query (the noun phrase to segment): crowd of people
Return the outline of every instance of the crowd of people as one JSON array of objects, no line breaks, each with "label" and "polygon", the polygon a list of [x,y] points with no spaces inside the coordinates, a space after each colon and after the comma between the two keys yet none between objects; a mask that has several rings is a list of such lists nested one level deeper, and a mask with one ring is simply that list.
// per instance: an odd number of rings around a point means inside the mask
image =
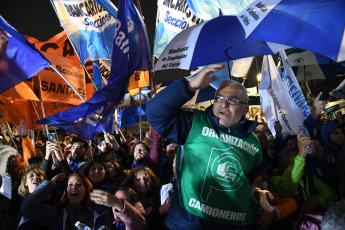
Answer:
[{"label": "crowd of people", "polygon": [[[222,82],[216,92],[214,104],[204,111],[183,109],[182,105],[192,98],[196,90],[207,87],[214,78],[209,75],[223,67],[217,64],[206,67],[189,80],[183,78],[159,93],[147,103],[146,114],[152,128],[141,141],[138,133],[119,133],[118,126],[114,134],[100,132],[90,142],[67,132],[49,141],[45,136],[33,145],[28,135],[25,121],[21,121],[17,129],[20,136],[17,150],[5,143],[0,146],[0,156],[9,155],[8,159],[1,157],[1,161],[6,161],[6,170],[12,179],[12,198],[0,195],[0,211],[1,229],[81,229],[81,224],[91,229],[158,229],[282,229],[301,229],[306,226],[327,229],[344,229],[345,168],[344,121],[340,115],[333,120],[323,116],[325,101],[320,100],[320,93],[311,104],[311,114],[303,121],[311,136],[285,135],[278,120],[274,126],[276,136],[272,135],[266,124],[245,119],[248,109],[248,96],[245,88],[236,81],[228,80]],[[307,155],[306,146],[314,145],[314,152]]]}]

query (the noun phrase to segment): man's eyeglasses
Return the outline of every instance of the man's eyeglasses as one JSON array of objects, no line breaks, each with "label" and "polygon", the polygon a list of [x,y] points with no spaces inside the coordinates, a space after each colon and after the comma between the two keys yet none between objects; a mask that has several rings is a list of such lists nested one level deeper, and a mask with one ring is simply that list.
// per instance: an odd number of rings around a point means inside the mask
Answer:
[{"label": "man's eyeglasses", "polygon": [[230,105],[234,105],[245,104],[245,105],[248,103],[243,102],[236,98],[229,96],[231,97],[225,98],[224,96],[218,95],[215,98],[215,102],[220,103],[224,103],[225,99]]}]

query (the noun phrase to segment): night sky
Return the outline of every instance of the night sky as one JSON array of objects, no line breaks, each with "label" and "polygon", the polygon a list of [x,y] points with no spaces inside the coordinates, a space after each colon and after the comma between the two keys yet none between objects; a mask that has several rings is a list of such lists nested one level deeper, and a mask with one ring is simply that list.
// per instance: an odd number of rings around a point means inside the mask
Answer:
[{"label": "night sky", "polygon": [[[41,41],[46,41],[63,30],[51,3],[50,0],[40,0],[20,1],[12,0],[10,1],[2,1],[0,9],[0,15],[22,34],[34,37]],[[157,0],[142,0],[140,3],[148,33],[150,48],[152,53],[154,35],[155,31],[157,4]],[[154,75],[156,85],[162,81],[178,79],[189,75],[189,71],[176,69],[174,70],[156,71]],[[256,80],[252,84],[250,79],[246,79],[250,87],[257,85]],[[254,64],[251,71],[256,77],[256,68]],[[116,7],[118,7],[118,0],[111,0]],[[136,4],[137,0],[133,0],[134,4]]]}]

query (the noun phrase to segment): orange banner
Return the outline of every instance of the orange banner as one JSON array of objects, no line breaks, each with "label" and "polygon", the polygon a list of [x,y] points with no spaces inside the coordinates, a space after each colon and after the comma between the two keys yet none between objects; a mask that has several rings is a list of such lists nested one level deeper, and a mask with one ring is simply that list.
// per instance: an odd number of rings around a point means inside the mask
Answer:
[{"label": "orange banner", "polygon": [[[35,47],[41,51],[61,56],[70,59],[79,63],[81,63],[71,44],[64,30],[58,34],[51,38],[47,41],[42,42],[37,39],[33,37],[27,36],[25,36],[31,43],[35,45]],[[92,62],[93,61],[89,60],[84,64],[91,78],[93,77],[93,67]],[[94,91],[89,91],[91,92],[87,92],[87,94],[93,95]],[[91,82],[87,76],[86,81],[86,83]]]},{"label": "orange banner", "polygon": [[[40,81],[40,86],[41,100],[48,102],[58,102],[76,105],[79,105],[82,101],[77,94],[61,76],[57,73],[49,66],[38,73]],[[85,73],[81,65],[81,64],[60,56],[43,52],[42,52],[47,58],[67,80],[75,87],[82,97],[86,100],[85,75]]]},{"label": "orange banner", "polygon": [[63,103],[57,102],[50,102],[50,110],[52,114],[54,114],[71,108],[75,107],[75,105]]},{"label": "orange banner", "polygon": [[[0,96],[0,99],[4,105],[8,113],[8,116],[4,119],[7,121],[17,126],[19,125],[19,119],[21,119],[25,120],[28,124],[28,129],[37,129],[41,128],[41,125],[38,125],[34,123],[38,118],[31,101],[23,99],[18,99],[12,100],[12,99],[8,97]],[[34,101],[35,106],[38,112],[39,118],[43,118],[41,106],[42,105],[38,102]],[[49,103],[43,103],[44,105],[45,115],[47,116],[51,115],[51,112]]]},{"label": "orange banner", "polygon": [[34,44],[37,49],[41,51],[61,56],[71,59],[77,62],[81,62],[80,61],[73,48],[64,30],[58,34],[51,38],[47,41],[42,42],[35,38],[29,36],[25,36],[28,40],[30,43]]},{"label": "orange banner", "polygon": [[149,86],[149,72],[147,71],[135,71],[133,75],[131,76],[129,81],[128,90],[132,96],[140,92],[141,89],[140,88],[147,86]]},{"label": "orange banner", "polygon": [[[42,126],[34,123],[38,118],[35,109],[32,104],[31,101],[23,99],[16,99],[14,100],[8,97],[0,96],[0,109],[1,113],[4,113],[2,118],[7,121],[17,126],[19,125],[19,119],[25,120],[28,124],[28,129],[37,129],[42,128]],[[58,112],[60,112],[70,108],[75,107],[74,105],[66,104],[58,102],[43,102],[44,106],[45,116],[49,116]],[[41,102],[33,101],[39,116],[41,120],[43,117],[41,106]]]}]

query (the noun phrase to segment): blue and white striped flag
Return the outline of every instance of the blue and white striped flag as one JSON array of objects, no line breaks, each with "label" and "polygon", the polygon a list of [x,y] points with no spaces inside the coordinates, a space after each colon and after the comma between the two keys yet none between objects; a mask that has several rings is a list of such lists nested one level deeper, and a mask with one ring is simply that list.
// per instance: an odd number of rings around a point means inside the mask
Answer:
[{"label": "blue and white striped flag", "polygon": [[[61,23],[62,24],[82,63],[85,63],[87,59],[95,60],[102,59],[110,59],[112,52],[113,41],[115,28],[116,19],[111,14],[98,4],[92,0],[51,0]],[[113,12],[117,12],[116,8],[113,6]]]}]

